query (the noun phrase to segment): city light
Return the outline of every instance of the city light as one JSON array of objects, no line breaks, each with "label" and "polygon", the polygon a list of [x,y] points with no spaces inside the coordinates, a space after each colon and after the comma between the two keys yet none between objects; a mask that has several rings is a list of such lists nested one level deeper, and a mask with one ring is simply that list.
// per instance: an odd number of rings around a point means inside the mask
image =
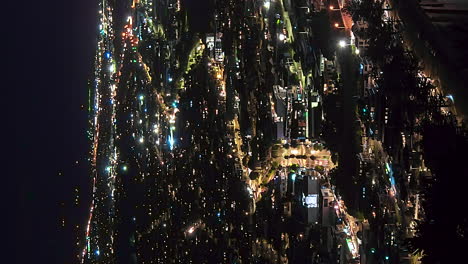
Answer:
[{"label": "city light", "polygon": [[192,234],[195,230],[196,229],[192,226],[193,227],[191,227],[186,231],[190,234]]},{"label": "city light", "polygon": [[449,98],[452,102],[454,102],[454,98],[453,95],[449,94],[445,97]]},{"label": "city light", "polygon": [[[392,169],[399,161],[382,142],[384,129],[389,134],[394,132],[383,123],[394,109],[392,105],[370,96],[382,90],[372,72],[379,68],[375,75],[388,68],[374,66],[373,58],[359,56],[363,41],[352,33],[349,25],[363,26],[352,20],[353,15],[343,11],[341,2],[328,2],[330,18],[325,25],[341,36],[318,41],[316,34],[306,34],[323,25],[316,18],[301,24],[297,17],[310,17],[310,3],[291,6],[281,1],[264,0],[245,6],[237,1],[218,3],[213,9],[214,27],[201,38],[187,38],[186,30],[192,27],[186,17],[177,15],[177,10],[186,8],[185,1],[172,0],[157,6],[162,10],[156,13],[155,1],[132,0],[131,10],[114,12],[115,1],[104,0],[100,2],[99,25],[92,77],[89,87],[89,133],[90,151],[86,153],[91,168],[88,175],[93,182],[87,226],[78,226],[81,264],[118,259],[121,237],[141,263],[166,263],[179,258],[183,263],[207,262],[197,256],[199,249],[222,245],[208,256],[219,257],[214,263],[242,262],[247,264],[251,259],[271,254],[285,262],[298,262],[283,252],[318,255],[318,248],[311,249],[309,234],[282,232],[267,227],[286,220],[297,225],[297,231],[313,227],[331,226],[339,239],[319,238],[333,250],[346,249],[346,259],[357,262],[360,252],[388,264],[393,251],[387,248],[371,248],[358,238],[379,224],[374,218],[396,222],[407,207],[419,205],[400,197],[400,185],[396,185]],[[337,134],[335,115],[331,114],[334,97],[359,102],[359,107],[350,109],[351,104],[335,104],[344,112],[352,111],[359,134],[359,151],[346,153],[360,159],[358,174],[367,176],[372,187],[335,186],[337,174],[347,173],[341,158],[326,147],[347,145],[347,130]],[[344,202],[338,194],[362,189],[362,197],[378,197],[368,205],[370,214],[355,216],[354,203]],[[358,77],[366,80],[364,89],[358,93],[343,93],[343,85]],[[389,226],[388,234],[376,241],[384,245],[399,241],[398,226]],[[454,97],[450,94],[439,95],[441,91],[429,78],[431,96],[442,98],[447,105],[453,105]],[[404,145],[408,139],[420,140],[403,127],[396,130]],[[332,57],[321,53],[330,42],[338,51]],[[249,246],[245,253],[234,256],[244,244]],[[317,107],[326,101],[332,101],[331,107]],[[375,41],[366,41],[370,51]],[[160,12],[168,14],[165,19],[160,20]],[[450,112],[452,107],[438,107]],[[384,118],[374,118],[381,111]],[[259,39],[265,40],[262,45],[256,44]],[[309,63],[317,55],[317,63]]]},{"label": "city light", "polygon": [[346,46],[346,42],[344,40],[340,40],[342,41],[339,41],[338,45],[340,46],[338,47],[344,48]]},{"label": "city light", "polygon": [[279,38],[280,41],[284,41],[286,38],[286,36],[284,34],[280,33],[278,38]]},{"label": "city light", "polygon": [[248,192],[251,197],[253,196],[253,192],[251,187],[249,186],[247,186],[247,188]]},{"label": "city light", "polygon": [[112,63],[109,67],[109,72],[114,73],[115,71],[115,64]]},{"label": "city light", "polygon": [[171,150],[173,150],[174,146],[174,140],[172,136],[170,136],[168,137],[168,141],[170,149]]}]

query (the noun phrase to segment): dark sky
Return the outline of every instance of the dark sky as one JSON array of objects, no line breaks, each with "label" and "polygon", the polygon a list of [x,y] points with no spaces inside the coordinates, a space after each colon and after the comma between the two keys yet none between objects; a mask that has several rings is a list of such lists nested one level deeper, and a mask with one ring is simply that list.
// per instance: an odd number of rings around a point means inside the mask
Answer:
[{"label": "dark sky", "polygon": [[[81,210],[73,206],[73,189],[79,186],[82,193],[89,193],[89,177],[87,173],[86,163],[88,144],[86,135],[87,121],[87,112],[80,109],[80,104],[87,104],[87,80],[90,76],[95,43],[96,21],[96,1],[92,0],[66,1],[54,0],[52,1],[22,1],[3,10],[8,14],[8,23],[2,26],[3,43],[8,43],[11,49],[3,49],[8,61],[7,77],[9,85],[2,85],[7,92],[14,91],[12,95],[6,95],[8,119],[12,118],[13,130],[5,129],[8,135],[14,134],[14,139],[9,136],[4,138],[8,146],[13,142],[14,162],[8,164],[9,170],[7,182],[12,179],[14,183],[6,185],[8,201],[14,200],[13,209],[7,212],[8,219],[6,242],[14,248],[9,252],[12,259],[9,263],[73,263],[72,254],[74,234],[68,224],[65,229],[59,228],[61,216],[66,215],[67,224],[73,222],[82,224],[86,221]],[[9,153],[8,149],[4,149],[4,153]]]}]

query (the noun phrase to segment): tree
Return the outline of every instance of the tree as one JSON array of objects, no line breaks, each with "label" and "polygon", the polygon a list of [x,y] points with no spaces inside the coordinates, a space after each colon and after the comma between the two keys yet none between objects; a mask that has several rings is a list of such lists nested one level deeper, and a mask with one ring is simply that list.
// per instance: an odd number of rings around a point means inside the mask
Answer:
[{"label": "tree", "polygon": [[382,5],[382,1],[378,0],[351,0],[345,4],[344,11],[352,16],[353,21],[358,21],[362,19],[368,22],[374,22],[382,17],[383,11]]},{"label": "tree", "polygon": [[468,175],[465,152],[468,146],[468,138],[458,131],[450,124],[435,125],[428,122],[424,127],[423,147],[426,163],[435,176],[435,180],[424,181],[422,185],[421,196],[423,210],[425,214],[424,219],[418,222],[416,236],[408,241],[410,247],[414,250],[424,250],[423,263],[456,263],[458,259],[464,258],[466,247],[468,243],[468,216],[466,204],[458,202],[466,199],[466,185],[456,183],[460,181],[460,176]]}]

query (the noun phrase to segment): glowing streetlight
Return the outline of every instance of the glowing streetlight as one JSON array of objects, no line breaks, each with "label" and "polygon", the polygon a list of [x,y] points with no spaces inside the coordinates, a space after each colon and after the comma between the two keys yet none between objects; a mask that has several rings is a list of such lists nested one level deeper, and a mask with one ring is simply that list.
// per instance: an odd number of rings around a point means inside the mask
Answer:
[{"label": "glowing streetlight", "polygon": [[280,41],[284,41],[286,38],[286,36],[284,34],[280,33],[279,35],[279,39]]},{"label": "glowing streetlight", "polygon": [[338,47],[344,48],[346,46],[346,42],[344,40],[340,40],[342,41],[339,41],[338,45],[340,46]]},{"label": "glowing streetlight", "polygon": [[109,72],[114,73],[115,73],[116,69],[115,64],[111,64],[109,67]]},{"label": "glowing streetlight", "polygon": [[189,228],[187,232],[190,234],[192,234],[195,230],[195,229],[193,226]]}]

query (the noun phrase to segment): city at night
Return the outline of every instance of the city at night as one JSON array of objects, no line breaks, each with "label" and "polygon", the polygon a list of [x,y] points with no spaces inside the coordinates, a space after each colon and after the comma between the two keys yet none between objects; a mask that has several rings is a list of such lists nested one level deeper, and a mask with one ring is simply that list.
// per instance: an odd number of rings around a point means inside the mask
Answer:
[{"label": "city at night", "polygon": [[5,225],[8,263],[113,264],[419,264],[468,263],[468,130],[468,0],[84,0],[23,3],[6,11],[5,42],[18,51],[5,48],[7,75],[15,94],[8,97],[8,118],[12,118],[14,139],[15,161],[5,178],[13,179],[15,184],[5,184],[8,199],[13,196],[13,210],[4,210],[4,218],[13,223]]}]

